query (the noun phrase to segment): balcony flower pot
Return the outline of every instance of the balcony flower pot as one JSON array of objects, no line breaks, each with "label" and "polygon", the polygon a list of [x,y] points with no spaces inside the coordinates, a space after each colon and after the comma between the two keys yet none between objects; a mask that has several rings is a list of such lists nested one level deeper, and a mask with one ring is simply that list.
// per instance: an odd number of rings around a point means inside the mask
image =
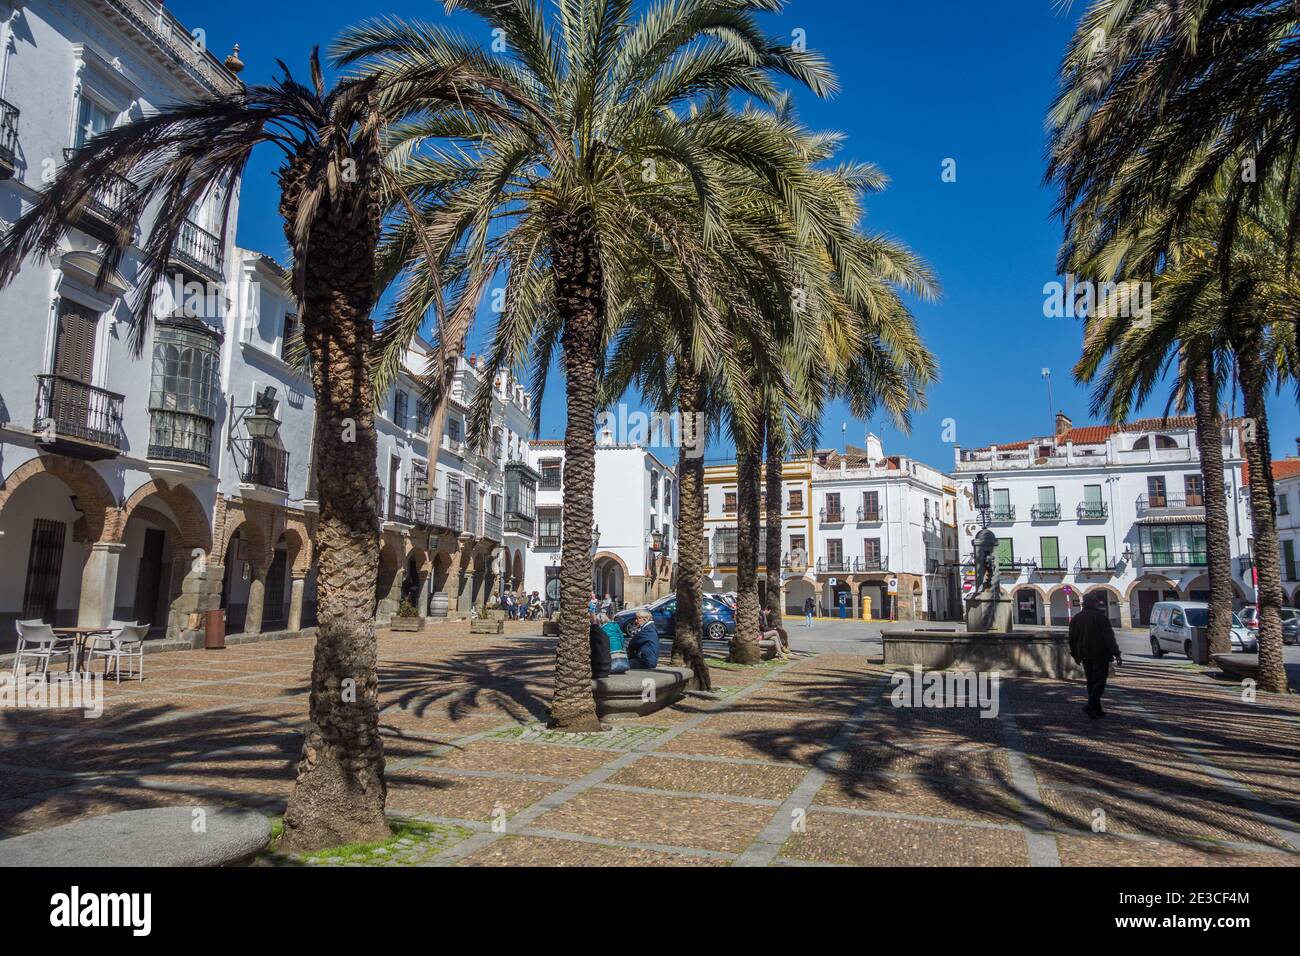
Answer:
[{"label": "balcony flower pot", "polygon": [[408,599],[402,599],[397,612],[390,620],[390,627],[393,631],[408,632],[423,632],[425,624],[425,619],[419,616],[418,611]]}]

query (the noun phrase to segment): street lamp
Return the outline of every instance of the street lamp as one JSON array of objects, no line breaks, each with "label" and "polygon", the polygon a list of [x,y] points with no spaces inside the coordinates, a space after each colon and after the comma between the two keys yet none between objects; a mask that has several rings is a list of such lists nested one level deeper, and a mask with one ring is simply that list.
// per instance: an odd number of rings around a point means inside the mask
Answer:
[{"label": "street lamp", "polygon": [[278,432],[280,424],[274,416],[279,402],[276,398],[277,389],[273,386],[269,386],[257,393],[253,405],[236,407],[248,435],[255,439],[273,439]]},{"label": "street lamp", "polygon": [[982,527],[987,528],[989,523],[990,501],[989,483],[986,475],[981,473],[975,476],[972,483],[973,497],[973,503],[975,510],[979,513]]}]

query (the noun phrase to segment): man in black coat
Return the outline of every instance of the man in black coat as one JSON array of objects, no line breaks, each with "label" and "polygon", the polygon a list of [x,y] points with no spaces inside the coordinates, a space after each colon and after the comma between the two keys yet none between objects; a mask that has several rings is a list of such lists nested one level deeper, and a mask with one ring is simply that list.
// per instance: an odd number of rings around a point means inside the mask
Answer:
[{"label": "man in black coat", "polygon": [[1099,719],[1105,715],[1100,704],[1108,678],[1110,661],[1121,662],[1121,654],[1116,641],[1114,630],[1105,612],[1103,599],[1099,595],[1091,594],[1084,598],[1082,610],[1072,619],[1069,629],[1069,643],[1072,658],[1084,667],[1088,692],[1088,702],[1082,710],[1092,718]]}]

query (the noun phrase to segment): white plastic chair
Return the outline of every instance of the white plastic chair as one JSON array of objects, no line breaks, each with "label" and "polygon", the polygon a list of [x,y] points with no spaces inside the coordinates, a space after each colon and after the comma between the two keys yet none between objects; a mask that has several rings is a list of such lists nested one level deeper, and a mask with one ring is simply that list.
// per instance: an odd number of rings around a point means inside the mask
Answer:
[{"label": "white plastic chair", "polygon": [[110,626],[115,628],[110,635],[96,637],[87,647],[86,665],[88,670],[95,656],[104,658],[104,673],[107,678],[110,663],[114,669],[116,682],[121,683],[121,663],[124,658],[135,662],[128,674],[142,681],[143,675],[144,640],[149,630],[149,625],[129,624],[114,621]]},{"label": "white plastic chair", "polygon": [[50,625],[39,620],[15,621],[18,637],[18,641],[13,663],[13,676],[17,678],[20,668],[20,662],[26,657],[45,663],[42,671],[38,666],[38,671],[44,676],[48,678],[50,664],[54,657],[67,656],[69,673],[76,666],[77,648],[75,637],[56,635]]}]

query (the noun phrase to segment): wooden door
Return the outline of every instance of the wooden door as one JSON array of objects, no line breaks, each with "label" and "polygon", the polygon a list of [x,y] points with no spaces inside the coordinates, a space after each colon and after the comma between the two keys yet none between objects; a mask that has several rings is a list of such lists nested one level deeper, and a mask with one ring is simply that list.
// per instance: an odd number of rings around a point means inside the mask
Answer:
[{"label": "wooden door", "polygon": [[96,333],[98,318],[88,307],[62,297],[59,302],[53,373],[56,377],[51,393],[51,405],[49,415],[60,429],[70,426],[84,429],[89,425],[90,409],[89,391],[79,385],[88,386],[92,383]]}]

